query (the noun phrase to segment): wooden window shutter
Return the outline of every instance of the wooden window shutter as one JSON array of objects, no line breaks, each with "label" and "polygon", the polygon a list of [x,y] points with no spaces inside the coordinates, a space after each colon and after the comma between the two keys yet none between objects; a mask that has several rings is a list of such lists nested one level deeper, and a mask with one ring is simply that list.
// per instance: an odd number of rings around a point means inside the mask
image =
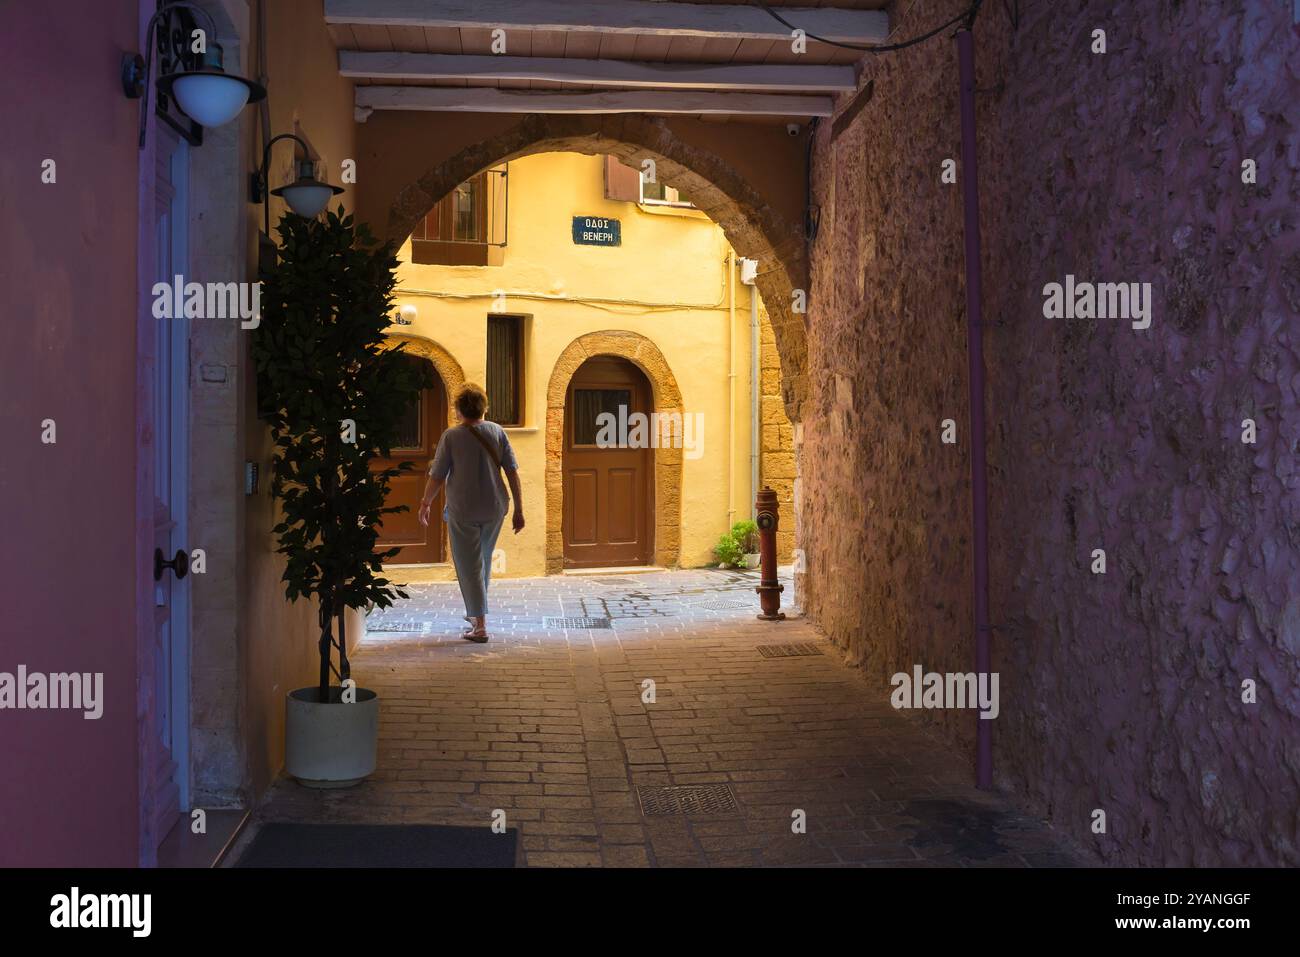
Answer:
[{"label": "wooden window shutter", "polygon": [[518,316],[489,314],[487,326],[487,372],[485,385],[489,401],[488,419],[502,425],[523,425],[522,378],[523,348],[522,336],[523,318]]},{"label": "wooden window shutter", "polygon": [[630,202],[639,202],[641,198],[640,187],[640,171],[625,165],[613,156],[605,156],[605,195],[608,200]]}]

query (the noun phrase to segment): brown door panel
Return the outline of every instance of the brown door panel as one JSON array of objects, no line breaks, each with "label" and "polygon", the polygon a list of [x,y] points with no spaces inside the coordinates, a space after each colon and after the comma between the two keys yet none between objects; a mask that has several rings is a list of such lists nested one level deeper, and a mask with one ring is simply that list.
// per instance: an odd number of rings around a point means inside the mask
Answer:
[{"label": "brown door panel", "polygon": [[417,512],[425,481],[425,473],[412,471],[390,479],[390,492],[385,504],[390,507],[406,504],[409,511],[385,516],[380,527],[380,535],[385,547],[418,545],[423,546],[428,544],[430,529],[419,523]]},{"label": "brown door panel", "polygon": [[[389,507],[407,505],[407,511],[386,516],[380,527],[377,549],[400,547],[401,551],[387,562],[391,564],[415,564],[444,562],[444,524],[442,518],[443,494],[432,504],[429,527],[419,525],[418,510],[431,460],[446,424],[446,399],[440,378],[434,386],[421,392],[418,406],[410,409],[407,434],[402,437],[405,448],[392,450],[391,458],[377,458],[372,466],[375,470],[394,467],[404,461],[413,463],[412,469],[390,479],[390,492],[384,504]],[[409,361],[427,363],[426,359],[411,356]]]},{"label": "brown door panel", "polygon": [[604,513],[606,524],[606,540],[612,544],[635,545],[639,542],[639,528],[640,496],[638,486],[639,468],[610,468],[606,474],[607,492],[604,500],[609,504]]},{"label": "brown door panel", "polygon": [[599,431],[594,421],[602,411],[617,415],[618,406],[627,405],[627,415],[650,412],[650,387],[643,374],[628,361],[611,357],[598,357],[587,361],[575,374],[568,390],[564,428],[564,510],[563,519],[565,566],[572,567],[594,567],[648,563],[652,554],[653,452],[648,448],[603,448],[596,445]]},{"label": "brown door panel", "polygon": [[574,470],[568,477],[567,497],[572,504],[569,525],[569,541],[576,545],[590,545],[598,543],[597,520],[599,495],[597,485],[597,474],[595,469]]}]

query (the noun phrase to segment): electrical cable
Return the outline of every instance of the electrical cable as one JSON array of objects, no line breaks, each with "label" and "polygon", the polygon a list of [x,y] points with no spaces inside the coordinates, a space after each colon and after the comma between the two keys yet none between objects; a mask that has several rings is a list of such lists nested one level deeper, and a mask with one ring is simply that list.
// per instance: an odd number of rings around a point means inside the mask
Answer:
[{"label": "electrical cable", "polygon": [[887,42],[893,38],[895,34],[899,31],[909,15],[915,7],[917,0],[912,0],[907,9],[900,16],[892,29],[885,39]]},{"label": "electrical cable", "polygon": [[970,8],[928,32],[899,43],[873,46],[846,43],[830,40],[812,33],[799,27],[785,19],[762,0],[754,0],[754,3],[783,25],[792,30],[802,30],[803,34],[809,39],[835,47],[876,54],[901,50],[913,46],[938,35],[948,28],[966,20],[968,26],[972,24],[983,0],[974,0]]},{"label": "electrical cable", "polygon": [[[722,309],[724,301],[712,304],[665,302],[651,302],[628,299],[617,299],[509,291],[503,296],[507,300],[525,300],[586,305],[611,313],[623,315],[636,315],[646,311],[677,311],[700,310],[706,311]],[[453,292],[398,285],[394,292],[437,299],[469,300],[498,298],[493,292]],[[620,307],[627,307],[631,312]]]}]

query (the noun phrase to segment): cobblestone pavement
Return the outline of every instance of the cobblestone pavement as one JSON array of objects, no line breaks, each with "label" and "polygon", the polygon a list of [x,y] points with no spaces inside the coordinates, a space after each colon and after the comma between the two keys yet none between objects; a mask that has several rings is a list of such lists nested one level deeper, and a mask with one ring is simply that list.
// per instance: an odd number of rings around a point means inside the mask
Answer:
[{"label": "cobblestone pavement", "polygon": [[[496,808],[520,834],[523,863],[530,866],[1059,866],[1083,863],[1049,827],[1017,813],[1004,799],[974,789],[966,763],[890,708],[808,623],[794,615],[782,624],[755,620],[757,572],[694,570],[599,577],[564,576],[493,583],[490,643],[481,646],[458,639],[463,610],[455,584],[411,584],[409,599],[368,619],[368,634],[353,659],[353,677],[382,696],[379,768],[369,781],[347,791],[312,791],[281,779],[257,814],[257,820],[488,825]],[[767,656],[761,648],[796,644],[797,656]],[[806,817],[806,833],[794,833],[799,811]],[[785,569],[786,596],[794,592]]]}]

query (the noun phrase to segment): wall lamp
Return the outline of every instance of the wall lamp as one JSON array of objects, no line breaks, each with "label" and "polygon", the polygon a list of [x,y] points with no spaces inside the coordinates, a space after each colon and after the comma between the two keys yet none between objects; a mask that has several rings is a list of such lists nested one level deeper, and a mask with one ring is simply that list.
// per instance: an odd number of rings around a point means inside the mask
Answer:
[{"label": "wall lamp", "polygon": [[[332,197],[343,192],[343,188],[318,180],[315,173],[315,163],[309,158],[297,161],[297,178],[294,182],[270,191],[270,195],[282,198],[294,214],[306,218],[314,218],[322,212]],[[264,150],[262,163],[256,173],[252,174],[250,195],[252,202],[264,204],[264,234],[269,236],[269,203],[267,199],[267,177],[272,146],[279,140],[292,139],[302,147],[304,153],[309,157],[311,151],[306,142],[295,134],[285,133],[271,137]]]},{"label": "wall lamp", "polygon": [[[212,39],[218,33],[215,21],[209,13],[197,4],[177,0],[158,9],[148,21],[144,54],[126,54],[122,60],[121,81],[127,98],[142,99],[140,114],[139,149],[145,144],[149,99],[149,83],[155,51],[158,58],[158,96],[161,105],[170,96],[185,115],[204,127],[217,127],[232,121],[247,103],[259,101],[266,96],[266,89],[254,81],[223,71],[223,47]],[[193,52],[195,25],[194,12],[205,20],[207,31],[201,52]]]}]

